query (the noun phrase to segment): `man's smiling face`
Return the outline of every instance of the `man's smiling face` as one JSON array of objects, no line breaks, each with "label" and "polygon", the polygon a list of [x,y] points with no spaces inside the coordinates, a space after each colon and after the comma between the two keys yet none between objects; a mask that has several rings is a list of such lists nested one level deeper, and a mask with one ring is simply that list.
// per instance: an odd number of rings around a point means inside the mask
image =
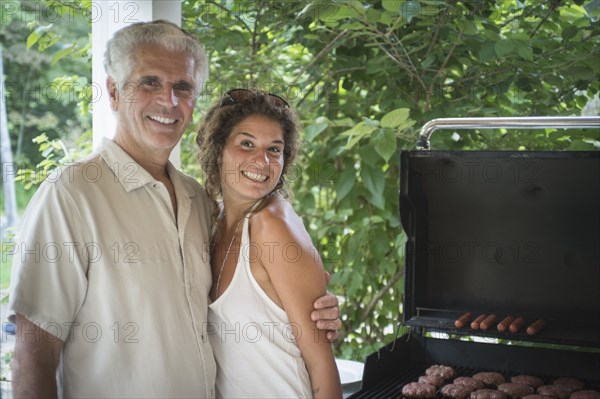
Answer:
[{"label": "man's smiling face", "polygon": [[192,57],[185,53],[168,51],[154,45],[145,45],[139,47],[132,56],[133,66],[128,82],[118,88],[115,82],[109,83],[112,110],[116,111],[118,120],[116,140],[128,152],[133,151],[137,156],[168,155],[178,142],[191,121],[195,101],[194,62]]}]

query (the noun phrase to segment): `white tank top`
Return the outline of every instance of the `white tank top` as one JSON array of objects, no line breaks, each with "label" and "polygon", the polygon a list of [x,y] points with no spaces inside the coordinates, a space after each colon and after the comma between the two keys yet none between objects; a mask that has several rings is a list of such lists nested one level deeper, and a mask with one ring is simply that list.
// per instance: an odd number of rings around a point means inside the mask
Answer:
[{"label": "white tank top", "polygon": [[292,332],[297,330],[298,326],[290,323],[285,311],[275,304],[262,289],[252,274],[250,268],[250,247],[248,219],[246,216],[243,224],[241,244],[236,269],[230,285],[222,295],[209,306],[207,331],[217,364],[216,393],[218,398],[312,398],[310,379],[303,359]]}]

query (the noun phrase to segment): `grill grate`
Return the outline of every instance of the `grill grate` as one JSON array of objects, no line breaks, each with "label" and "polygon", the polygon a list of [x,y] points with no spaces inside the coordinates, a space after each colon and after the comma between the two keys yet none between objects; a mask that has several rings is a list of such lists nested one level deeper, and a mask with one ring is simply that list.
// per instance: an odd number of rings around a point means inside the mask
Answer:
[{"label": "grill grate", "polygon": [[[406,364],[397,370],[397,377],[384,381],[376,389],[366,392],[360,391],[349,398],[353,399],[383,399],[402,398],[402,387],[408,383],[417,381],[419,377],[425,374],[425,371],[431,364]],[[460,367],[453,367],[459,376],[470,376],[482,370]],[[442,398],[438,391],[435,398]]]},{"label": "grill grate", "polygon": [[[419,377],[425,374],[425,370],[432,364],[405,364],[397,370],[397,377],[391,378],[381,382],[376,388],[366,391],[361,390],[348,398],[350,399],[402,399],[402,388],[408,383],[417,381]],[[484,371],[493,371],[488,369],[483,370],[478,368],[452,366],[459,376],[466,376],[470,377],[479,372]],[[586,385],[585,389],[591,389],[600,390],[600,381],[584,381]],[[557,377],[541,376],[531,372],[531,375],[535,375],[543,379],[546,384],[551,384]],[[512,373],[500,372],[508,379],[513,376],[521,373]],[[439,389],[436,394],[435,399],[448,399],[441,395]]]}]

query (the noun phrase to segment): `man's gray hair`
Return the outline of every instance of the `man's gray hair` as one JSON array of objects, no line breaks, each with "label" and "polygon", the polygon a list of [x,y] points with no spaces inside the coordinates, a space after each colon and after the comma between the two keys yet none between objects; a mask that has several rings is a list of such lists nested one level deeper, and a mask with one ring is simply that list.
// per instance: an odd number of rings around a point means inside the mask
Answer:
[{"label": "man's gray hair", "polygon": [[195,37],[180,28],[175,24],[165,20],[155,20],[157,21],[136,23],[121,29],[114,34],[113,38],[108,41],[104,57],[104,65],[106,73],[122,87],[129,78],[133,70],[133,52],[141,45],[148,44],[157,45],[166,50],[176,52],[183,52],[190,55],[193,59],[195,68],[194,75],[195,94],[198,95],[201,90],[201,85],[208,79],[208,63],[204,49]]}]

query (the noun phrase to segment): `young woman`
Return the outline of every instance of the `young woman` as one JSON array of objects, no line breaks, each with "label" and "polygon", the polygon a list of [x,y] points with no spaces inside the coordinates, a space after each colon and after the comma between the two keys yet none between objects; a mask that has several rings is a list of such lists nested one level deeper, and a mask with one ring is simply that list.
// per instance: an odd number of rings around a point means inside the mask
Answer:
[{"label": "young woman", "polygon": [[298,128],[296,116],[285,99],[257,90],[236,89],[228,92],[208,110],[198,132],[199,159],[206,175],[205,187],[215,206],[211,261],[213,281],[207,331],[217,362],[217,397],[229,398],[342,398],[341,386],[331,346],[323,331],[317,329],[310,317],[313,301],[326,292],[322,262],[300,218],[287,200],[285,176],[296,155]]}]

